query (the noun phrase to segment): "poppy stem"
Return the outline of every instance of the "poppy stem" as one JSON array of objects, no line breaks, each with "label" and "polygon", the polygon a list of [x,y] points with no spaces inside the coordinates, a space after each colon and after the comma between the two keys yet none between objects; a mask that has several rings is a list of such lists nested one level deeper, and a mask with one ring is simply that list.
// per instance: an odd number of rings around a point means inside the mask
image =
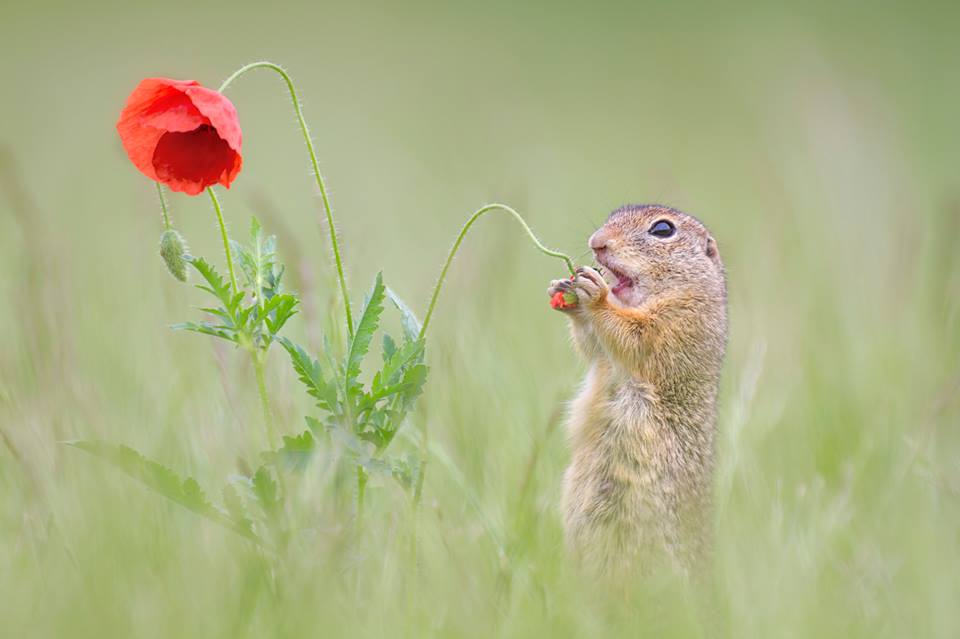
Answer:
[{"label": "poppy stem", "polygon": [[222,83],[219,89],[221,93],[235,80],[248,71],[258,68],[264,68],[269,69],[279,74],[285,82],[290,95],[301,132],[308,151],[317,186],[320,192],[325,214],[337,271],[340,289],[344,305],[349,338],[352,343],[354,333],[354,329],[351,307],[331,205],[325,184],[319,168],[317,157],[301,107],[294,84],[291,78],[283,68],[276,64],[268,61],[259,61],[244,66],[237,70]]},{"label": "poppy stem", "polygon": [[265,424],[269,446],[273,449],[277,449],[277,441],[276,430],[265,381],[264,366],[264,360],[267,352],[256,349],[252,353],[259,398]]},{"label": "poppy stem", "polygon": [[228,236],[219,201],[212,188],[208,187],[207,189],[213,204],[217,218],[222,239],[233,292],[235,293],[239,291],[239,287],[235,276],[232,256],[229,244]]},{"label": "poppy stem", "polygon": [[167,204],[160,182],[155,182],[159,199],[161,206],[165,230],[172,230],[172,224],[169,217]]},{"label": "poppy stem", "polygon": [[420,330],[419,339],[423,339],[433,313],[447,273],[461,244],[472,225],[485,214],[494,210],[500,210],[508,213],[519,222],[538,250],[547,255],[558,258],[563,260],[572,276],[575,272],[571,258],[565,254],[548,248],[537,238],[530,227],[519,213],[507,205],[496,203],[492,203],[484,206],[476,211],[463,226],[452,247],[444,263],[429,303],[428,309]]}]

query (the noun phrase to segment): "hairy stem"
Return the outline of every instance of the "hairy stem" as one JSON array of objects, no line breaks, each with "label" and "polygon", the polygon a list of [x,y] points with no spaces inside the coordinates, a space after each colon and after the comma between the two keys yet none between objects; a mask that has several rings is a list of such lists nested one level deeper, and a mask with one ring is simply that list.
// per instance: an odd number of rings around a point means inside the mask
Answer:
[{"label": "hairy stem", "polygon": [[169,230],[173,227],[169,217],[167,204],[160,182],[155,182],[159,199],[161,206],[165,230]]},{"label": "hairy stem", "polygon": [[571,258],[565,254],[548,248],[536,237],[532,230],[520,214],[512,208],[506,205],[497,203],[492,203],[484,206],[476,211],[463,226],[452,247],[444,263],[430,300],[427,312],[420,330],[419,338],[423,339],[433,313],[447,273],[462,242],[473,224],[481,217],[490,211],[499,210],[509,213],[512,217],[518,221],[538,250],[547,255],[558,258],[563,260],[572,275],[575,271]]},{"label": "hairy stem", "polygon": [[208,187],[207,189],[215,210],[222,239],[230,278],[233,292],[236,293],[239,289],[235,275],[233,261],[228,236],[219,201],[212,187]]},{"label": "hairy stem", "polygon": [[271,449],[277,449],[276,432],[273,417],[265,382],[264,367],[263,357],[267,353],[258,349],[252,352],[259,397],[267,432],[268,442]]},{"label": "hairy stem", "polygon": [[358,528],[362,528],[362,524],[365,496],[365,490],[368,478],[365,469],[360,465],[356,465],[357,483],[357,522]]},{"label": "hairy stem", "polygon": [[301,107],[293,81],[284,69],[277,64],[267,61],[260,61],[243,66],[226,79],[221,85],[219,89],[221,93],[235,80],[247,72],[259,68],[269,69],[279,74],[285,82],[291,98],[302,135],[308,151],[313,172],[322,200],[339,282],[340,289],[345,311],[349,340],[353,340],[354,328],[348,290],[346,284],[344,270],[331,205],[325,184],[318,165],[317,157]]}]

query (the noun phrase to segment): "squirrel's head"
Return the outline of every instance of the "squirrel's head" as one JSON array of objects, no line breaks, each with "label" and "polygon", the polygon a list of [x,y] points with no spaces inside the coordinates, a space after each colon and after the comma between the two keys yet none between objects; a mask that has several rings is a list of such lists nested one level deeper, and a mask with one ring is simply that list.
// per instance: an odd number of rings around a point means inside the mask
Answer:
[{"label": "squirrel's head", "polygon": [[591,236],[589,244],[611,285],[611,292],[623,305],[636,306],[649,297],[656,297],[670,292],[687,291],[723,296],[725,292],[723,268],[716,241],[699,220],[678,210],[660,205],[626,205],[612,212],[606,223]]}]

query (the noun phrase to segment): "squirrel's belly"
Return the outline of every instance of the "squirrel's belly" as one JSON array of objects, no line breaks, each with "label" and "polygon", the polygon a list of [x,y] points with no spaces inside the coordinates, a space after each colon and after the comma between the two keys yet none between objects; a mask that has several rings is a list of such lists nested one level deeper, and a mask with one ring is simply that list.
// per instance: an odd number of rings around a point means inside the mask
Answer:
[{"label": "squirrel's belly", "polygon": [[571,463],[564,475],[562,501],[567,539],[572,548],[589,562],[604,570],[615,568],[614,564],[671,544],[670,540],[674,535],[674,487],[664,461],[672,446],[663,429],[657,427],[649,390],[640,384],[628,383],[615,386],[599,384],[588,376],[581,393],[572,405],[569,425],[572,451]]}]

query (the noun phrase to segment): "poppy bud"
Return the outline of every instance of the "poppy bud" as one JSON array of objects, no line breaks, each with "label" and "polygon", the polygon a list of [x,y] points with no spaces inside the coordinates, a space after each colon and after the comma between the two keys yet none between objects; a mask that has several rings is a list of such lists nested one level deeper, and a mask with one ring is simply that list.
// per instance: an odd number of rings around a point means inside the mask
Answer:
[{"label": "poppy bud", "polygon": [[187,247],[184,238],[175,229],[167,229],[162,235],[160,241],[160,254],[166,265],[170,273],[177,279],[182,282],[186,282],[187,278],[187,273],[186,262],[183,257],[187,252]]},{"label": "poppy bud", "polygon": [[557,291],[552,297],[550,303],[552,308],[561,310],[576,307],[578,299],[575,293],[571,291]]}]

